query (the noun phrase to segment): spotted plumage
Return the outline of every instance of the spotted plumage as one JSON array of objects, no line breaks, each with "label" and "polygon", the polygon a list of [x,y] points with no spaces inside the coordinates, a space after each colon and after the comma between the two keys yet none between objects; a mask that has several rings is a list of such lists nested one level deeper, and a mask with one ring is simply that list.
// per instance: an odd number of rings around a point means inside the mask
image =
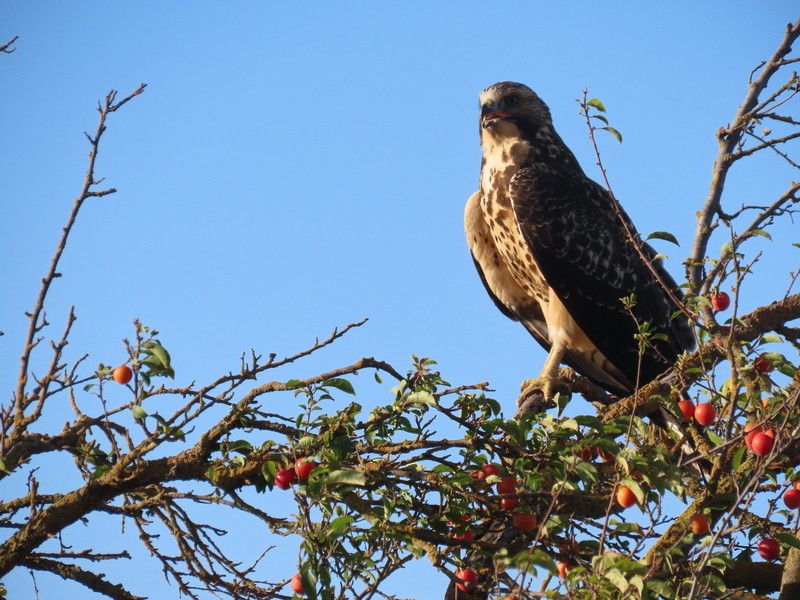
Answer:
[{"label": "spotted plumage", "polygon": [[[693,347],[693,335],[685,320],[671,318],[676,308],[628,239],[624,224],[635,232],[626,214],[616,207],[608,192],[585,175],[576,159],[555,131],[548,107],[531,89],[518,83],[501,82],[480,93],[480,129],[483,154],[479,190],[469,198],[464,216],[468,243],[481,279],[500,310],[507,316],[522,323],[549,352],[541,378],[553,381],[560,363],[566,363],[613,394],[628,394],[638,385],[649,382],[669,368],[680,353]],[[661,335],[642,355],[635,337],[640,323],[646,322]],[[676,284],[657,259],[652,262],[662,281],[680,297]],[[632,316],[620,299],[633,295],[636,300]],[[652,261],[656,253],[646,244],[643,250]]]}]

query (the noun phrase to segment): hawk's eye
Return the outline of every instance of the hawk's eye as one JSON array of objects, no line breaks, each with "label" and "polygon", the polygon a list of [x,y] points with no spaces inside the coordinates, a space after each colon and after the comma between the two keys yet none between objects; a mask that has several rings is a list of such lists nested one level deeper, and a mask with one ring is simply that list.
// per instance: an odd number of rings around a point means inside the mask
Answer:
[{"label": "hawk's eye", "polygon": [[519,97],[516,95],[510,95],[505,98],[505,103],[508,107],[512,107],[516,106],[519,102]]}]

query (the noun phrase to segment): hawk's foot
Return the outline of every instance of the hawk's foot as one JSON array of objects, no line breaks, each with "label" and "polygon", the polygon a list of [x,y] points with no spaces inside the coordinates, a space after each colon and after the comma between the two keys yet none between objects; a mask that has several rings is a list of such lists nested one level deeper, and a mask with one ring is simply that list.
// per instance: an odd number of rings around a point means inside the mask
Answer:
[{"label": "hawk's foot", "polygon": [[522,412],[528,412],[539,413],[556,406],[556,395],[559,394],[571,395],[573,385],[559,378],[540,377],[523,381],[521,385],[521,393],[516,403]]}]

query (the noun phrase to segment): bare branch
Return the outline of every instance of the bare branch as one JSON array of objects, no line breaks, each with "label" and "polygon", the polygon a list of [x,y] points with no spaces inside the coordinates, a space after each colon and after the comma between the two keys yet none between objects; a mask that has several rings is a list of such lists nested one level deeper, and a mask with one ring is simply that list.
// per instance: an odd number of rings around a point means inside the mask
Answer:
[{"label": "bare branch", "polygon": [[76,565],[50,559],[34,554],[21,560],[20,564],[29,568],[54,574],[66,579],[74,581],[83,585],[94,592],[101,594],[114,600],[146,600],[146,597],[133,595],[120,584],[113,584],[109,582],[101,575],[82,569]]},{"label": "bare branch", "polygon": [[18,40],[19,36],[14,36],[12,39],[4,44],[0,45],[0,53],[11,54],[17,49],[10,47]]},{"label": "bare branch", "polygon": [[[92,188],[97,184],[94,173],[100,140],[106,128],[106,121],[109,114],[115,111],[126,102],[144,91],[145,84],[142,85],[118,104],[112,104],[117,92],[110,92],[106,100],[106,104],[99,109],[100,114],[95,134],[90,140],[91,147],[87,170],[81,190],[73,205],[47,273],[43,279],[41,287],[33,309],[30,314],[27,335],[20,360],[20,368],[17,387],[13,397],[14,405],[13,421],[3,422],[4,434],[3,445],[0,449],[0,456],[5,456],[8,445],[12,445],[26,431],[26,411],[34,399],[27,396],[26,391],[31,354],[37,343],[35,339],[36,334],[44,325],[43,314],[45,302],[51,285],[55,278],[59,277],[58,266],[66,246],[70,233],[85,200],[97,194]],[[7,469],[13,470],[14,464],[6,464]],[[44,377],[52,377],[54,373],[49,373]],[[13,426],[13,430],[9,433],[8,428]]]},{"label": "bare branch", "polygon": [[710,283],[709,279],[704,277],[703,269],[705,256],[712,229],[712,220],[720,209],[722,195],[729,170],[732,164],[731,157],[740,143],[759,101],[759,97],[766,88],[773,75],[786,64],[786,56],[792,51],[792,45],[800,36],[800,19],[793,24],[788,25],[783,39],[769,60],[764,63],[759,73],[751,83],[745,98],[740,106],[730,127],[722,129],[718,132],[719,150],[713,170],[710,192],[703,207],[697,214],[697,226],[692,249],[687,268],[688,279],[692,290],[700,294],[705,293]]}]

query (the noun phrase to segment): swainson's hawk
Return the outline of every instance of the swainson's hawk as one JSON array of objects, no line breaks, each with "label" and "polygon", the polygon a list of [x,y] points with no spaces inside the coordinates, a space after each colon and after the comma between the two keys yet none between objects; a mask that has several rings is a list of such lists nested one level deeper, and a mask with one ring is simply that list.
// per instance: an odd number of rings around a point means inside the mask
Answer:
[{"label": "swainson's hawk", "polygon": [[[694,338],[686,318],[671,318],[677,309],[628,239],[623,223],[636,233],[626,213],[617,210],[608,191],[587,177],[554,128],[548,107],[529,87],[518,83],[500,82],[480,93],[480,131],[483,154],[479,190],[468,199],[465,215],[466,234],[473,259],[490,295],[503,314],[521,323],[549,353],[539,380],[547,397],[562,362],[615,395],[626,395],[669,369],[679,354],[694,347]],[[641,323],[658,334],[642,353],[636,338]],[[662,281],[680,298],[680,290],[658,259],[652,262]],[[632,295],[636,298],[632,312],[626,309],[621,299]],[[655,251],[645,244],[642,249],[651,260]]]}]

